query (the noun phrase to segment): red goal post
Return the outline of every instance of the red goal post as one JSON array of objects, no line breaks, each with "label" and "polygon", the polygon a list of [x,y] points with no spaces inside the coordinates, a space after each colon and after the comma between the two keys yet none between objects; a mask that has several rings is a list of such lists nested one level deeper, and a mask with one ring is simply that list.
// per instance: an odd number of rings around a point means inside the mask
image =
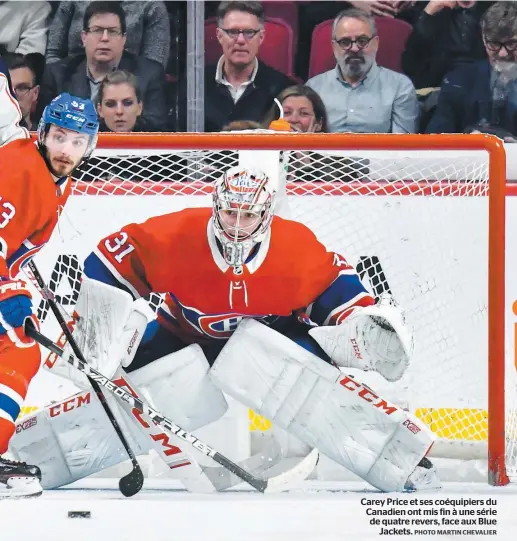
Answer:
[{"label": "red goal post", "polygon": [[[116,230],[120,225],[189,206],[210,205],[211,181],[227,166],[239,163],[272,171],[292,218],[306,222],[331,249],[339,249],[345,257],[354,252],[357,271],[372,288],[390,287],[403,306],[409,305],[409,318],[416,326],[421,345],[411,377],[402,387],[389,388],[374,378],[375,389],[381,385],[392,401],[403,400],[453,447],[452,456],[468,457],[469,449],[481,445],[487,451],[489,483],[496,485],[508,484],[508,466],[517,477],[516,419],[508,400],[508,361],[505,356],[505,209],[506,161],[504,146],[498,138],[486,135],[302,134],[232,132],[213,134],[101,134],[96,154],[74,183],[69,219],[78,236],[63,243],[52,240],[49,255],[42,262],[48,278],[60,254],[76,256],[80,268],[85,255],[81,249],[91,249],[100,236]],[[471,214],[479,212],[483,222],[469,254],[461,239],[461,225],[475,229]],[[471,293],[480,290],[478,301],[461,312],[468,296],[462,281],[470,279],[469,269],[481,265],[483,272],[469,286]],[[432,371],[437,368],[443,378],[457,378],[441,397],[442,384]],[[484,328],[483,354],[478,354],[471,347]],[[488,396],[477,403],[469,393],[481,396],[482,379]],[[470,366],[480,379],[467,384]],[[418,402],[428,382],[430,397]],[[454,388],[463,389],[467,397],[459,399]],[[436,406],[430,403],[433,396],[441,396]],[[61,261],[62,266],[72,266],[71,259]]]}]

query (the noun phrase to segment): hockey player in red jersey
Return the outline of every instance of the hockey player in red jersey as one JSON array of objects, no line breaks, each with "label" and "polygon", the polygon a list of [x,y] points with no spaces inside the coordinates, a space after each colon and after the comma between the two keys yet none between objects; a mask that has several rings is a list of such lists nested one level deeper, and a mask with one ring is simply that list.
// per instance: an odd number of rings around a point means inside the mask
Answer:
[{"label": "hockey player in red jersey", "polygon": [[98,122],[93,103],[62,93],[46,107],[38,128],[38,140],[36,144],[27,138],[25,130],[12,130],[2,139],[10,141],[0,149],[0,403],[0,497],[36,495],[42,491],[39,482],[40,473],[37,467],[11,462],[1,456],[7,450],[9,441],[14,432],[14,426],[31,380],[39,369],[41,359],[39,346],[23,334],[23,323],[26,318],[33,317],[31,296],[24,281],[18,277],[20,270],[48,241],[71,190],[71,174],[81,162],[89,157],[96,145]]},{"label": "hockey player in red jersey", "polygon": [[[192,432],[222,417],[226,408],[225,393],[270,419],[273,423],[365,479],[374,486],[385,491],[415,490],[440,486],[433,466],[425,456],[435,437],[418,419],[382,398],[339,367],[379,372],[388,382],[400,379],[409,364],[413,342],[400,311],[387,295],[376,301],[364,287],[355,271],[341,255],[328,251],[305,225],[273,215],[275,192],[267,176],[257,171],[237,167],[227,170],[215,184],[212,209],[194,208],[154,217],[141,224],[131,224],[101,240],[84,265],[85,276],[76,309],[79,319],[74,333],[88,360],[105,376],[119,378],[121,367],[133,378],[129,385],[151,401],[157,409]],[[101,457],[93,444],[87,453],[82,442],[80,449],[85,458],[83,467],[66,462],[76,451],[74,439],[60,437],[60,425],[43,411],[39,440],[48,453],[62,458],[46,466],[49,486],[71,481],[119,461],[116,449],[103,444]],[[67,424],[81,427],[80,442],[95,436],[105,442],[111,436],[85,406],[71,411]],[[155,320],[149,322],[133,300],[154,292],[166,295]],[[35,431],[27,441],[22,433],[14,439],[17,456],[29,457],[37,438]],[[77,373],[67,363],[62,370],[74,379]],[[102,325],[97,324],[102,311]]]},{"label": "hockey player in red jersey", "polygon": [[[194,342],[204,345],[209,360],[213,360],[242,319],[248,317],[257,319],[321,352],[318,344],[307,335],[308,327],[296,319],[303,309],[317,323],[338,322],[355,307],[374,305],[374,300],[364,288],[355,272],[340,255],[327,251],[310,230],[300,223],[272,216],[273,194],[265,176],[236,168],[227,173],[214,191],[214,211],[208,208],[190,209],[149,219],[145,224],[130,224],[100,242],[96,251],[85,261],[85,272],[89,276],[126,289],[136,298],[155,292],[166,293],[165,303],[159,311],[155,336],[142,345],[133,364],[133,370],[154,359],[154,348],[174,350]],[[247,209],[234,199],[241,195],[245,198],[257,197]]]}]

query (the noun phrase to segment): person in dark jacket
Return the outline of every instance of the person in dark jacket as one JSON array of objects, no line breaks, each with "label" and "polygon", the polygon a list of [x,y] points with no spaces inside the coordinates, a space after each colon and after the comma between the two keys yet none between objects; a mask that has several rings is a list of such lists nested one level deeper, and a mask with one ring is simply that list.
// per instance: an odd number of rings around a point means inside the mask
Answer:
[{"label": "person in dark jacket", "polygon": [[118,69],[128,71],[137,77],[142,96],[143,110],[143,119],[152,131],[160,131],[166,127],[167,107],[165,88],[165,74],[163,68],[158,62],[132,54],[124,50],[126,35],[125,15],[118,2],[92,2],[85,11],[82,36],[85,54],[74,55],[46,66],[41,91],[40,105],[41,109],[58,94],[64,92],[97,102],[97,96],[100,84],[107,74]]},{"label": "person in dark jacket", "polygon": [[[285,88],[292,85],[293,81],[286,75],[268,66],[256,58],[261,44],[266,37],[264,30],[264,13],[262,5],[258,2],[221,2],[218,8],[218,20],[217,37],[224,53],[216,65],[208,66],[205,72],[205,131],[213,132],[221,130],[227,123],[237,120],[248,120],[261,121],[268,111],[278,93]],[[186,84],[183,84],[179,94],[184,96],[179,103],[187,104],[184,98]],[[184,119],[180,124],[182,129],[186,129]]]},{"label": "person in dark jacket", "polygon": [[417,89],[435,87],[440,86],[446,73],[462,65],[486,58],[481,32],[480,21],[482,16],[493,2],[442,0],[431,0],[425,5],[420,14],[407,41],[402,60],[404,73],[409,76]]},{"label": "person in dark jacket", "polygon": [[[170,23],[166,3],[162,1],[153,0],[151,1],[121,1],[120,5],[124,12],[127,25],[126,40],[125,48],[133,54],[154,60],[162,64],[166,68],[170,50]],[[84,14],[89,4],[84,1],[61,1],[51,22],[45,55],[47,63],[54,63],[71,55],[81,53],[82,49],[81,34],[82,34]]]},{"label": "person in dark jacket", "polygon": [[106,75],[101,84],[99,90],[97,108],[100,124],[100,131],[123,132],[138,132],[151,131],[146,128],[145,122],[142,118],[143,109],[142,96],[136,77],[132,74],[123,70],[117,70]]},{"label": "person in dark jacket", "polygon": [[34,120],[33,113],[36,108],[40,89],[38,72],[42,72],[38,68],[39,64],[44,66],[44,57],[39,53],[31,53],[24,55],[17,53],[6,53],[3,57],[8,67],[12,83],[14,93],[20,107],[22,118],[20,125],[32,131],[37,130],[37,125]]},{"label": "person in dark jacket", "polygon": [[517,3],[500,1],[490,7],[483,17],[481,24],[483,39],[488,59],[465,65],[447,74],[442,85],[436,110],[427,128],[427,133],[456,133],[477,131],[491,133],[506,133],[509,142],[512,134],[517,136]]}]

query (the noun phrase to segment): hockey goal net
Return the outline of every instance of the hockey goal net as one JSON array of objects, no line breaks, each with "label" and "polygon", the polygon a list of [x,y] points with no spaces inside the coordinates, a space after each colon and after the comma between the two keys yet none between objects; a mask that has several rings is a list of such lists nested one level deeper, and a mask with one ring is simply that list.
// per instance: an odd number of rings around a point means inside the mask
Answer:
[{"label": "hockey goal net", "polygon": [[[128,223],[188,207],[211,205],[211,185],[224,168],[237,164],[261,168],[277,182],[280,196],[277,212],[307,224],[329,248],[340,253],[353,263],[366,286],[376,295],[389,290],[405,310],[407,322],[415,332],[415,354],[408,371],[400,381],[390,385],[372,373],[357,375],[395,403],[403,404],[425,421],[440,438],[433,451],[441,457],[486,460],[489,483],[504,484],[517,473],[516,367],[510,354],[505,355],[505,151],[496,138],[479,135],[311,135],[267,133],[233,133],[229,134],[147,134],[101,135],[97,152],[86,167],[76,173],[72,195],[50,244],[36,259],[61,304],[70,310],[76,301],[83,260],[102,237]],[[34,404],[53,397],[54,389],[48,379],[31,393]],[[43,300],[38,308],[45,332],[57,337],[57,330]],[[250,412],[250,436],[269,430],[269,422]],[[154,307],[159,300],[156,295],[150,301]],[[164,254],[164,265],[173,265]]]}]

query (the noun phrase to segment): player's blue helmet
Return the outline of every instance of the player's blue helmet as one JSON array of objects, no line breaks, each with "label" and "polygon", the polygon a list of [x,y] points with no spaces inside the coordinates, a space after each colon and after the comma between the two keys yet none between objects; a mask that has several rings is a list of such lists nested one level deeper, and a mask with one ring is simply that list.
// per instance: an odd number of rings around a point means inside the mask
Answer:
[{"label": "player's blue helmet", "polygon": [[83,99],[73,96],[68,93],[62,93],[55,98],[49,105],[45,107],[43,114],[38,126],[38,141],[40,145],[44,145],[44,139],[50,124],[84,134],[89,136],[89,146],[83,158],[88,158],[96,147],[99,124],[97,114],[93,103],[88,99]]}]

